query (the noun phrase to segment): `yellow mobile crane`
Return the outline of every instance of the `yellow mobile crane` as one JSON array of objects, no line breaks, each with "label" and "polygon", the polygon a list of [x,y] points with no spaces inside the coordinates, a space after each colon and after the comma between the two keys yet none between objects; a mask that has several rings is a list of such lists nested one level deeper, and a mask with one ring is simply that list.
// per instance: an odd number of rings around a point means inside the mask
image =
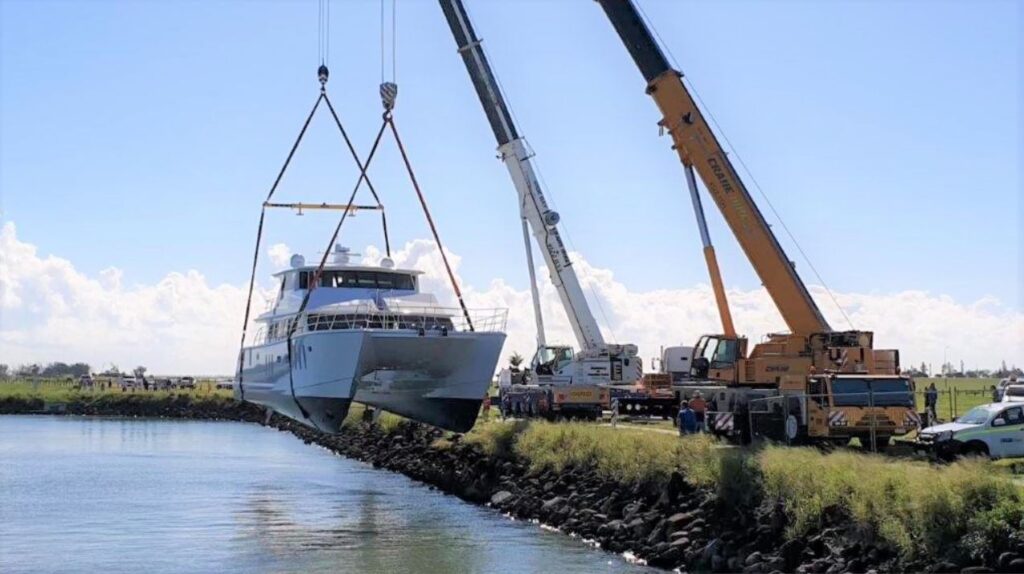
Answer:
[{"label": "yellow mobile crane", "polygon": [[[914,409],[912,381],[899,375],[899,356],[896,350],[874,349],[872,331],[835,331],[829,325],[770,228],[682,80],[682,74],[671,67],[631,0],[597,0],[647,82],[647,90],[664,116],[659,125],[669,133],[684,168],[700,226],[708,266],[725,333],[702,336],[694,350],[692,374],[696,379],[723,384],[723,392],[715,394],[713,403],[724,416],[715,417],[718,430],[737,436],[749,420],[751,432],[796,442],[811,440],[845,442],[854,437],[882,449],[893,435],[903,434],[921,423]],[[735,334],[717,265],[700,208],[694,172],[698,174],[785,321],[791,332],[770,334],[747,354],[747,340]]]}]

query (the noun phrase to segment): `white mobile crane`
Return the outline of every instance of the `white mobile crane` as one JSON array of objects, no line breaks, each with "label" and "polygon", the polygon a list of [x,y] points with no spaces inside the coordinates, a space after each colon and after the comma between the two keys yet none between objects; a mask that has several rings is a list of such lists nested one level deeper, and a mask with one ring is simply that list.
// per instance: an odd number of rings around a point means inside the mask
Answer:
[{"label": "white mobile crane", "polygon": [[[633,385],[641,378],[642,369],[636,346],[631,344],[610,344],[606,342],[591,311],[558,230],[559,215],[549,208],[531,160],[533,154],[519,133],[461,0],[440,0],[440,4],[498,144],[498,151],[510,174],[519,198],[537,329],[538,348],[527,372],[528,385],[512,385],[516,387],[546,386],[547,410],[553,414],[576,407],[591,415],[595,412],[594,398],[607,405],[609,393],[607,385]],[[556,288],[580,348],[578,353],[570,347],[546,344],[539,300],[533,268],[527,225],[532,232],[544,257],[552,282]],[[538,415],[545,405],[536,405],[535,394],[523,388],[523,405],[513,405],[513,410]]]}]

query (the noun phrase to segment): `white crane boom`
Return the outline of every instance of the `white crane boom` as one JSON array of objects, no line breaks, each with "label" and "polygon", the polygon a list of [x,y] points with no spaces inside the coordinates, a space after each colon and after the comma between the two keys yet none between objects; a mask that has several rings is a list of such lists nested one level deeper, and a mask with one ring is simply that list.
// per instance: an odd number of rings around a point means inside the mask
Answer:
[{"label": "white crane boom", "polygon": [[606,345],[596,320],[589,307],[568,253],[557,229],[559,215],[549,207],[531,161],[532,156],[523,138],[519,136],[510,113],[478,39],[471,25],[461,0],[439,0],[489,122],[498,142],[498,151],[510,174],[519,197],[522,215],[529,223],[534,237],[542,252],[552,281],[557,291],[581,350],[587,354],[603,349]]}]

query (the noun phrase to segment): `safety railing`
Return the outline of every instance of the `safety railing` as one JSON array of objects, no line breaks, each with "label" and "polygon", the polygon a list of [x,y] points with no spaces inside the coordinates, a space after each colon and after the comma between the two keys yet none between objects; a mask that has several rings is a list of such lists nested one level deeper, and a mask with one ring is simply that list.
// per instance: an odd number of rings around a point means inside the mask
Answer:
[{"label": "safety railing", "polygon": [[[509,310],[504,308],[480,309],[468,309],[465,314],[461,308],[433,306],[405,306],[380,309],[372,305],[358,305],[339,310],[321,309],[304,314],[304,320],[299,321],[294,334],[325,331],[374,329],[379,330],[402,330],[445,333],[474,331],[479,332],[505,332]],[[286,338],[294,317],[259,327],[252,344],[258,345]]]}]

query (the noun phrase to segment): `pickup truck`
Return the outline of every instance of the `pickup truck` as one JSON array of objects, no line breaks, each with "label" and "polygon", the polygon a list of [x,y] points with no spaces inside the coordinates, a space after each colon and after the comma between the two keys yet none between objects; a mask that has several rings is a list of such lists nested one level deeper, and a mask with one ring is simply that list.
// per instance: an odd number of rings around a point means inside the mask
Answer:
[{"label": "pickup truck", "polygon": [[939,458],[948,460],[959,456],[968,455],[985,456],[993,459],[1024,457],[1024,403],[993,403],[975,407],[952,422],[933,426],[922,429],[915,444],[915,450],[928,452]]}]

